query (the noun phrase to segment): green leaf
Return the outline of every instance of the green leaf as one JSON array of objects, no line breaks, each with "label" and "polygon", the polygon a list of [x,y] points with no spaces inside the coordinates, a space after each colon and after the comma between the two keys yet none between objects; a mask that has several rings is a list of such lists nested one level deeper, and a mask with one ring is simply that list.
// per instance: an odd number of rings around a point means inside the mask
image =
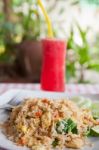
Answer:
[{"label": "green leaf", "polygon": [[93,62],[89,64],[88,65],[88,69],[93,69],[91,70],[99,71],[99,62]]},{"label": "green leaf", "polygon": [[78,130],[76,125],[72,130],[73,135],[74,134],[78,134]]},{"label": "green leaf", "polygon": [[63,120],[62,121],[58,121],[56,124],[56,129],[57,133],[62,134],[65,127],[66,130],[67,123]]},{"label": "green leaf", "polygon": [[56,137],[52,143],[52,145],[54,148],[58,145],[59,141]]},{"label": "green leaf", "polygon": [[73,27],[71,27],[70,35],[68,40],[67,43],[67,49],[72,49],[73,48],[74,40],[74,36]]},{"label": "green leaf", "polygon": [[75,122],[70,119],[67,120],[68,128],[68,132],[76,133],[77,135],[77,127],[76,123],[73,123]]},{"label": "green leaf", "polygon": [[82,29],[78,23],[77,21],[76,24],[76,25],[80,34],[80,36],[82,40],[83,43],[88,43],[87,40],[87,35],[89,28],[88,28],[85,30]]},{"label": "green leaf", "polygon": [[88,127],[86,133],[85,131],[84,136],[88,136],[86,137],[90,136],[90,131],[91,131],[90,127]]},{"label": "green leaf", "polygon": [[90,129],[90,132],[89,136],[95,137],[99,137],[99,125],[95,126]]},{"label": "green leaf", "polygon": [[71,77],[72,76],[73,77],[77,76],[76,75],[75,62],[71,63],[71,62],[67,60],[66,67],[66,76],[68,81]]},{"label": "green leaf", "polygon": [[56,129],[57,133],[62,134],[63,133],[67,133],[71,132],[77,134],[78,132],[77,128],[77,124],[71,119],[63,119],[65,120],[58,121],[56,124]]}]

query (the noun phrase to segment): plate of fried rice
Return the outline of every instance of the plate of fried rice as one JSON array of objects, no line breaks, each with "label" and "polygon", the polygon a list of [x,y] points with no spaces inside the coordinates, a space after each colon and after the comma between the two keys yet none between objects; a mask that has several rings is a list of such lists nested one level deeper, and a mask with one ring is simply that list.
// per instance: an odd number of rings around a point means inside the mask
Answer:
[{"label": "plate of fried rice", "polygon": [[[21,93],[17,100],[16,99],[16,104],[12,110],[8,112],[8,111],[4,110],[0,110],[0,147],[11,150],[29,150],[27,149],[34,150],[65,150],[74,149],[95,150],[99,150],[99,133],[98,135],[99,120],[98,118],[94,118],[91,110],[90,107],[86,108],[87,107],[80,107],[74,102],[76,101],[71,100],[72,98],[65,93],[57,93],[34,91],[20,90],[11,90],[7,92],[0,96],[0,106],[1,106],[5,103],[7,103],[12,100],[17,94],[19,92]],[[97,132],[95,132],[96,130],[95,129],[97,128]]]}]

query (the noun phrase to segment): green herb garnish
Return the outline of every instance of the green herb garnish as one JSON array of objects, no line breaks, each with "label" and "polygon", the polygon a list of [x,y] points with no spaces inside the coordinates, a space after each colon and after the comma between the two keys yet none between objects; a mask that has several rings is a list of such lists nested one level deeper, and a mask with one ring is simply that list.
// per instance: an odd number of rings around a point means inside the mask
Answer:
[{"label": "green herb garnish", "polygon": [[79,133],[78,132],[77,128],[77,124],[71,119],[63,119],[65,120],[58,121],[56,124],[56,129],[57,133],[61,134],[64,133],[64,134],[67,133],[71,132],[75,134]]},{"label": "green herb garnish", "polygon": [[52,143],[52,145],[54,148],[58,145],[59,141],[56,137]]},{"label": "green herb garnish", "polygon": [[86,133],[85,131],[84,136],[88,136],[86,137],[90,136],[90,131],[91,131],[90,127],[88,127]]},{"label": "green herb garnish", "polygon": [[89,136],[95,137],[99,137],[99,125],[95,126],[90,129],[90,132]]}]

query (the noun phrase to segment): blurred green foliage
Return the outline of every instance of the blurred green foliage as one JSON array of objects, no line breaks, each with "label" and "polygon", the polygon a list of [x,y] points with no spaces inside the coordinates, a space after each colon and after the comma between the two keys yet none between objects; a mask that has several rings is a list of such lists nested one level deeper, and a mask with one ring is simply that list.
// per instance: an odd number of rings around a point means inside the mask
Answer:
[{"label": "blurred green foliage", "polygon": [[[92,47],[91,47],[87,39],[88,29],[84,30],[80,27],[78,23],[76,23],[77,28],[79,32],[79,37],[81,40],[82,44],[80,44],[80,45],[75,42],[74,37],[74,33],[75,33],[73,28],[71,28],[71,30],[70,37],[69,37],[67,46],[68,54],[71,52],[71,55],[68,55],[67,62],[67,78],[69,81],[71,77],[76,77],[76,73],[78,69],[80,74],[80,75],[77,82],[81,83],[86,82],[84,79],[84,72],[86,69],[91,70],[99,71],[99,59],[94,55],[97,55],[98,50],[98,47],[99,45],[94,44],[96,45]],[[97,50],[97,51],[94,51],[95,47]],[[96,43],[98,43],[98,38],[97,41]]]},{"label": "blurred green foliage", "polygon": [[[15,56],[14,54],[15,52],[14,45],[28,39],[38,40],[40,36],[40,26],[42,23],[39,13],[38,8],[37,1],[35,0],[10,0],[10,8],[9,9],[11,8],[10,17],[10,19],[6,19],[8,14],[2,10],[1,12],[0,10],[0,51],[2,54],[0,56],[0,61],[12,62],[13,61]],[[6,1],[2,1],[2,8],[4,4],[5,5],[6,5],[5,2]],[[5,49],[5,53],[2,53],[2,48],[4,51]],[[5,6],[6,8],[9,7],[9,6]]]},{"label": "blurred green foliage", "polygon": [[[13,41],[16,36],[23,36],[20,38],[24,39],[26,38],[30,38],[37,39],[39,37],[40,33],[40,24],[41,22],[39,13],[37,4],[36,0],[32,1],[34,0],[12,0],[11,3],[12,12],[11,17],[11,21],[6,20],[4,19],[5,15],[8,15],[6,14],[4,15],[3,11],[0,15],[0,22],[1,20],[0,29],[1,29],[0,32],[1,33],[0,36],[2,39],[2,35],[6,35],[6,33],[11,34],[9,35],[13,38],[11,40]],[[4,40],[5,42],[5,39]]]},{"label": "blurred green foliage", "polygon": [[[13,7],[19,8],[18,7],[22,8],[20,7],[23,5],[24,5],[23,7],[24,9],[22,11],[18,11],[16,14],[19,19],[18,25],[20,25],[20,27],[22,30],[23,31],[22,36],[22,40],[27,39],[33,39],[37,40],[39,38],[40,34],[40,27],[41,21],[38,9],[37,1],[36,0],[32,1],[34,0],[27,0],[29,1],[25,0],[24,1],[18,0],[20,1],[13,0]],[[28,11],[26,12],[23,11]],[[24,8],[26,7],[26,9]]]},{"label": "blurred green foliage", "polygon": [[[4,52],[5,50],[5,53],[0,54],[0,62],[4,62],[11,63],[15,60],[15,52],[14,45],[23,41],[23,40],[32,39],[37,40],[40,38],[42,26],[44,30],[45,26],[45,22],[41,19],[41,15],[38,10],[39,10],[37,3],[37,0],[11,0],[11,5],[10,3],[11,11],[11,19],[7,20],[6,17],[6,12],[0,10],[0,52]],[[99,36],[98,34],[92,46],[87,40],[88,29],[84,30],[76,23],[76,26],[79,32],[78,38],[80,39],[82,44],[79,45],[79,44],[75,42],[75,30],[72,26],[71,30],[70,35],[68,39],[67,50],[67,62],[66,68],[67,66],[66,77],[68,82],[69,82],[71,78],[76,78],[77,74],[77,70],[80,73],[79,77],[76,82],[83,83],[81,82],[86,82],[84,79],[84,72],[86,69],[91,70],[99,71],[99,59],[98,61],[99,55],[98,49],[99,47]],[[82,0],[71,0],[71,4],[74,5],[80,4],[78,3],[82,1]],[[54,32],[56,38],[57,36],[57,28],[55,26]],[[61,8],[59,13],[62,14],[64,10]],[[50,13],[54,8],[53,6],[49,9]],[[1,0],[0,2],[0,9],[1,7]],[[63,29],[61,29],[61,33],[63,31],[64,33]],[[4,1],[2,0],[3,5],[4,5]],[[57,2],[57,0],[56,0],[56,4]]]}]

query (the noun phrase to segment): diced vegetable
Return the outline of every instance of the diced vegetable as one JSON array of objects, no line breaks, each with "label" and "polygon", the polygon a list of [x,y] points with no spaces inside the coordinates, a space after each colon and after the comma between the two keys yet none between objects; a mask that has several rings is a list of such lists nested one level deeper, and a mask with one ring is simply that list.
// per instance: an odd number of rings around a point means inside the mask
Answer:
[{"label": "diced vegetable", "polygon": [[67,120],[68,128],[68,132],[77,133],[77,126],[75,122],[70,119]]},{"label": "diced vegetable", "polygon": [[26,139],[23,137],[21,137],[18,142],[19,145],[25,145],[26,143]]},{"label": "diced vegetable", "polygon": [[42,115],[42,111],[40,109],[39,111],[35,113],[36,117],[41,117]]},{"label": "diced vegetable", "polygon": [[91,128],[88,127],[88,129],[84,135],[86,136],[97,137],[98,136],[99,138],[99,125],[98,125],[96,126],[95,126]]},{"label": "diced vegetable", "polygon": [[65,131],[63,130],[67,130],[67,122],[63,120],[62,121],[58,121],[56,125],[56,129],[57,133],[61,134]]},{"label": "diced vegetable", "polygon": [[55,139],[52,143],[52,145],[54,148],[58,145],[59,141],[56,137]]},{"label": "diced vegetable", "polygon": [[88,127],[86,133],[85,131],[84,136],[88,136],[86,137],[90,136],[90,129],[91,131],[90,127]]},{"label": "diced vegetable", "polygon": [[99,138],[99,125],[96,126],[90,129],[90,136],[97,137],[98,136]]},{"label": "diced vegetable", "polygon": [[47,103],[48,105],[49,101],[47,99],[43,99],[42,101],[43,103]]},{"label": "diced vegetable", "polygon": [[66,120],[65,118],[64,120],[60,121],[58,121],[56,125],[56,129],[57,133],[62,134],[63,133],[67,133],[71,132],[77,134],[78,130],[77,132],[77,126],[75,122],[71,119]]}]

